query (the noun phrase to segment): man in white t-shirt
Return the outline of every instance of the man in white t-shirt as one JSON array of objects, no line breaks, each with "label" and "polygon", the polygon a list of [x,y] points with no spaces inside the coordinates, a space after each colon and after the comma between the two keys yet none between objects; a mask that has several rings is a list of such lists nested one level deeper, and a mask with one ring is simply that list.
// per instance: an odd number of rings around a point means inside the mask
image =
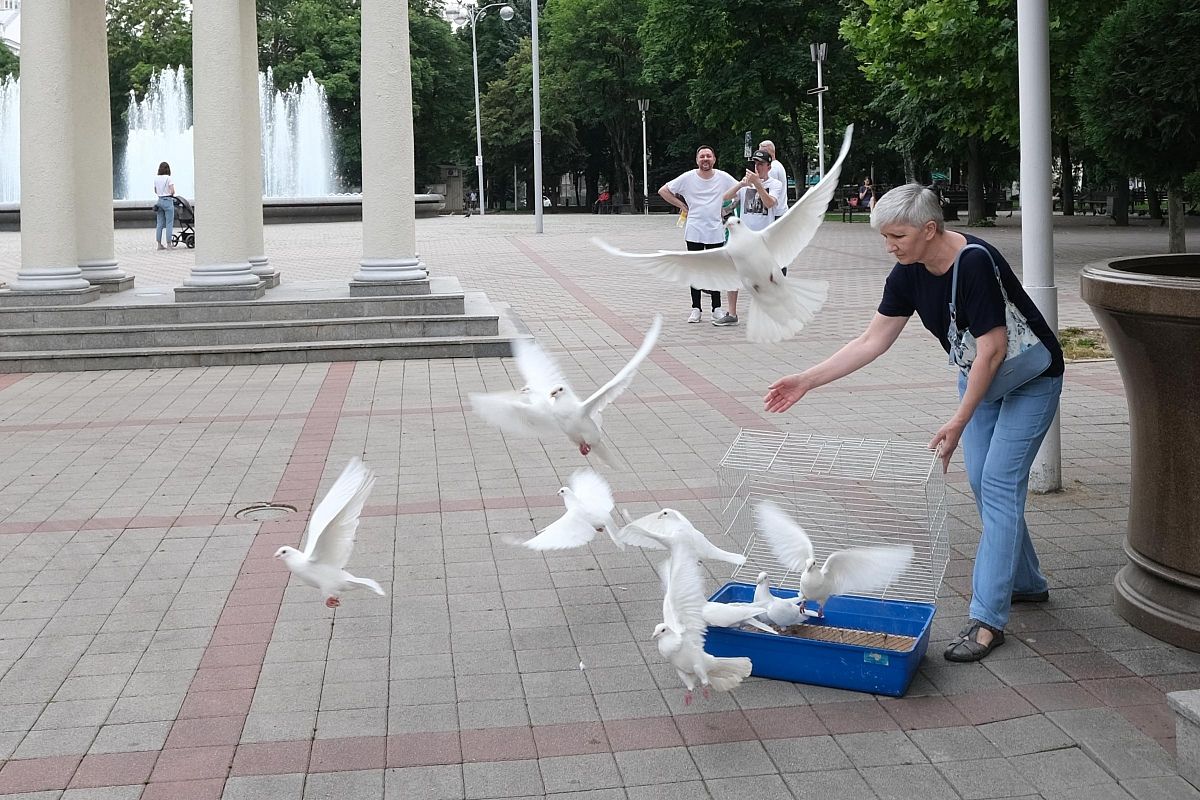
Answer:
[{"label": "man in white t-shirt", "polygon": [[768,153],[772,160],[770,172],[770,176],[780,182],[783,188],[780,207],[778,208],[775,217],[782,216],[789,206],[788,194],[787,171],[778,159],[774,143],[770,140],[763,140],[759,145],[759,149]]},{"label": "man in white t-shirt", "polygon": [[[724,194],[724,199],[733,201],[734,210],[739,209],[742,224],[750,230],[761,231],[775,220],[783,203],[784,188],[770,173],[773,159],[765,150],[759,149],[752,154],[750,162],[754,168],[746,170],[744,178]],[[738,325],[737,308],[738,291],[732,290],[727,293],[726,314],[720,319],[713,319],[713,325],[720,326]]]},{"label": "man in white t-shirt", "polygon": [[[711,146],[703,145],[696,150],[696,169],[684,173],[661,187],[658,193],[666,202],[680,209],[686,216],[684,235],[688,251],[709,249],[724,246],[725,234],[721,213],[724,194],[738,183],[726,172],[715,169],[716,159],[715,151]],[[698,323],[701,318],[701,293],[699,289],[691,287],[692,311],[687,322]],[[712,306],[712,319],[716,321],[726,315],[720,304],[720,292],[709,290]]]}]

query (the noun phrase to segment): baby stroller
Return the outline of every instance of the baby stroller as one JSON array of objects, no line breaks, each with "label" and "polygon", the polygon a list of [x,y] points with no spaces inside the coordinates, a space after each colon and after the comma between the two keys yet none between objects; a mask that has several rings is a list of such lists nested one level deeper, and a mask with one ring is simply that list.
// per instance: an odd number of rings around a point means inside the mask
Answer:
[{"label": "baby stroller", "polygon": [[171,246],[177,246],[182,243],[190,249],[195,247],[194,225],[195,219],[193,206],[184,198],[175,194],[173,201],[175,208],[175,222],[178,226],[178,231],[171,236]]}]

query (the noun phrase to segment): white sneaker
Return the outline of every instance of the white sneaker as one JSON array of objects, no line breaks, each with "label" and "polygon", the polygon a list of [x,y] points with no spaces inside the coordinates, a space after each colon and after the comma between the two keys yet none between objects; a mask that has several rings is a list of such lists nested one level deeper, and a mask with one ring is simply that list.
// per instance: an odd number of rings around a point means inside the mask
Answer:
[{"label": "white sneaker", "polygon": [[718,322],[724,318],[728,314],[722,307],[718,307],[712,310],[712,319],[714,323]]},{"label": "white sneaker", "polygon": [[699,323],[701,320],[701,310],[697,308],[693,308],[691,312],[687,321],[689,323]]}]

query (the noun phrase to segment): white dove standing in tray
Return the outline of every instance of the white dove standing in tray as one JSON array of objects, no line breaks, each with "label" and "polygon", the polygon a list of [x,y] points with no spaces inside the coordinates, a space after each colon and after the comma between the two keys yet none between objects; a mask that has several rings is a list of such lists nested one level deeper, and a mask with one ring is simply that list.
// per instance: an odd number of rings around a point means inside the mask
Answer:
[{"label": "white dove standing in tray", "polygon": [[515,340],[513,346],[517,367],[526,383],[522,390],[470,395],[470,402],[477,415],[506,433],[537,436],[565,433],[585,457],[593,452],[603,463],[614,466],[610,451],[602,440],[601,412],[630,385],[639,367],[655,346],[662,324],[661,316],[657,314],[640,347],[629,362],[606,383],[583,401],[579,399],[552,358],[533,341]]},{"label": "white dove standing in tray", "polygon": [[344,569],[352,553],[360,517],[366,500],[375,482],[375,475],[359,458],[353,458],[312,514],[307,531],[305,549],[301,551],[289,546],[282,546],[275,553],[275,557],[283,560],[288,569],[303,582],[320,590],[328,607],[335,608],[340,605],[340,595],[348,590],[364,587],[381,596],[385,594],[380,585],[372,579],[355,577]]},{"label": "white dove standing in tray", "polygon": [[705,652],[704,646],[707,624],[702,616],[706,601],[697,560],[681,550],[672,550],[672,556],[659,567],[664,580],[663,621],[654,628],[653,637],[660,653],[675,669],[685,688],[685,706],[692,703],[694,690],[698,684],[707,699],[709,686],[720,691],[730,691],[752,672],[752,664],[749,658],[717,658]]},{"label": "white dove standing in tray", "polygon": [[591,542],[597,532],[605,531],[618,547],[623,550],[626,546],[618,537],[611,524],[611,514],[615,506],[610,485],[592,469],[583,469],[575,472],[568,481],[568,485],[559,489],[558,494],[562,497],[566,510],[564,514],[532,538],[524,541],[508,540],[531,550],[541,551],[565,549],[583,546]]},{"label": "white dove standing in tray", "polygon": [[758,516],[760,534],[766,538],[776,558],[788,571],[800,571],[800,593],[804,600],[820,604],[819,616],[823,616],[825,603],[831,595],[874,591],[884,588],[910,564],[914,552],[910,545],[877,547],[850,548],[833,552],[818,570],[811,540],[802,528],[774,504],[762,500],[756,505],[755,512]]},{"label": "white dove standing in tray", "polygon": [[837,189],[841,166],[850,146],[854,126],[848,126],[838,158],[819,183],[812,187],[777,220],[761,231],[751,231],[735,216],[727,219],[728,240],[724,247],[698,251],[662,251],[639,254],[624,252],[599,239],[592,239],[593,243],[612,255],[635,259],[663,278],[702,289],[729,291],[745,290],[751,293],[754,303],[747,329],[747,340],[757,343],[771,343],[794,337],[826,302],[828,283],[782,273],[810,242],[821,223]]}]

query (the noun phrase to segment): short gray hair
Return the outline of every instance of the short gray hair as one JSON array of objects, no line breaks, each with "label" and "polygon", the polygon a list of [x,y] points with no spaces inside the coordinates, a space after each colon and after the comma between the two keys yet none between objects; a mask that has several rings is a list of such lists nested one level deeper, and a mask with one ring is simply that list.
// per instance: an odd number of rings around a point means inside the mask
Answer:
[{"label": "short gray hair", "polygon": [[870,224],[876,230],[886,225],[899,224],[920,228],[930,221],[934,222],[939,233],[945,229],[941,204],[937,193],[931,189],[916,183],[911,183],[896,187],[888,191],[872,204]]}]

